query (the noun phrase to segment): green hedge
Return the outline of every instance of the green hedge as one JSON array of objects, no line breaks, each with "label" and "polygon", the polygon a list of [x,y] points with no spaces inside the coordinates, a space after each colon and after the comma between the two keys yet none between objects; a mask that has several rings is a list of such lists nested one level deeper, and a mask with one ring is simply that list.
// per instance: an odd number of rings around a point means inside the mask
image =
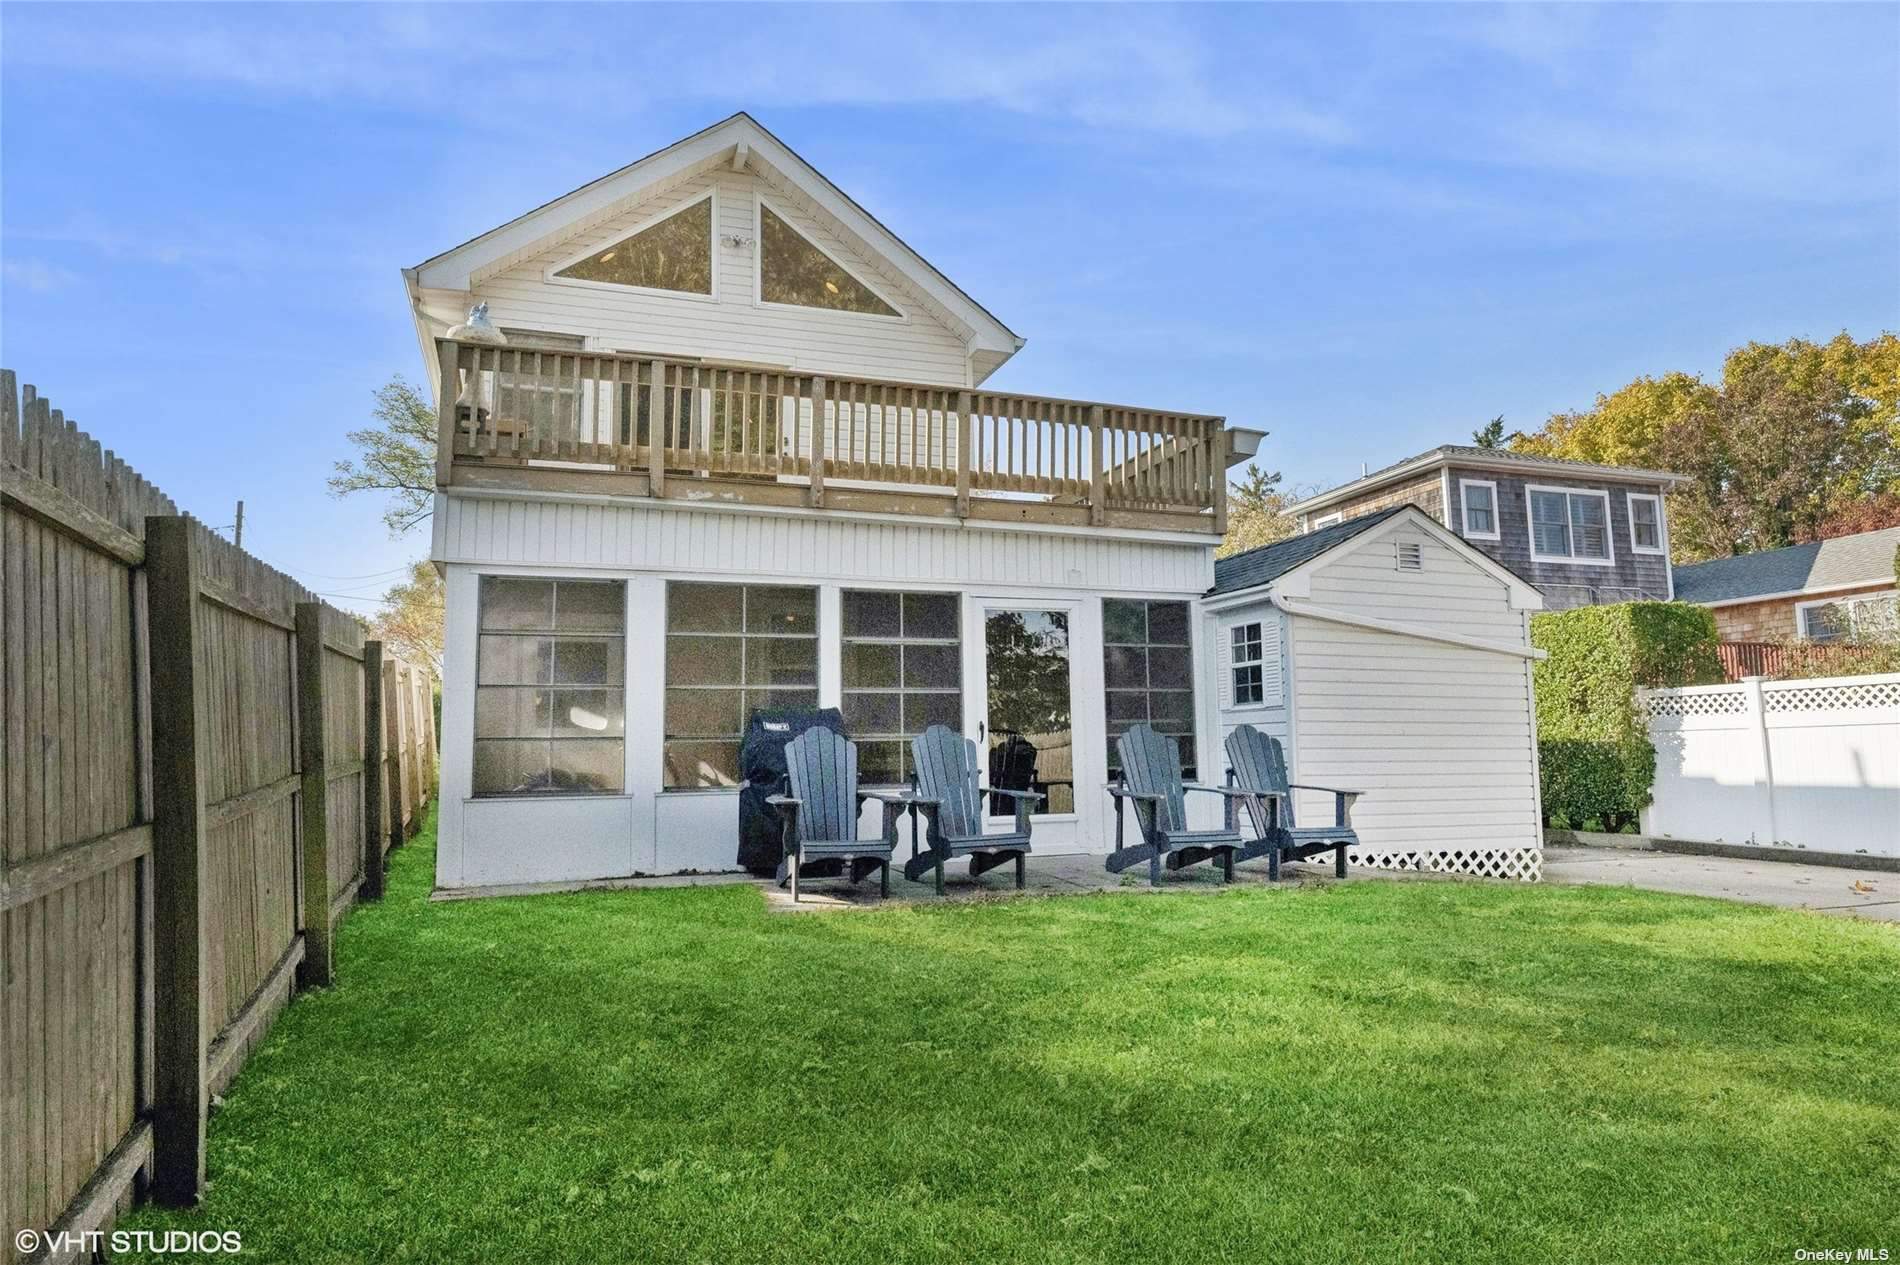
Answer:
[{"label": "green hedge", "polygon": [[1532,621],[1532,643],[1549,654],[1535,666],[1542,805],[1547,825],[1616,831],[1632,828],[1651,797],[1656,755],[1633,699],[1636,688],[1719,683],[1724,677],[1715,649],[1717,638],[1713,616],[1707,609],[1682,603],[1637,602],[1536,615]]}]

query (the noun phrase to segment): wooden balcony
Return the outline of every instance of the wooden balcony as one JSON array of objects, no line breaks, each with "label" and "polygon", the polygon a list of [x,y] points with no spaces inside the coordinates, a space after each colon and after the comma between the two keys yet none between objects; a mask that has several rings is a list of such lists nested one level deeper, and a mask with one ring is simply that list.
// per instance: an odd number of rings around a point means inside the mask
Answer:
[{"label": "wooden balcony", "polygon": [[611,353],[439,340],[441,401],[437,482],[442,487],[512,488],[986,520],[1223,534],[1229,441],[1223,418],[1089,402]]}]

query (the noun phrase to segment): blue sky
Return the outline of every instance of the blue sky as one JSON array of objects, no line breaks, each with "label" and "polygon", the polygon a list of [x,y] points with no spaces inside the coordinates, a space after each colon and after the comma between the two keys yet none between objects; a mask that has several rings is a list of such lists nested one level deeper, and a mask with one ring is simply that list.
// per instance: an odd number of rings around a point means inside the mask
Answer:
[{"label": "blue sky", "polygon": [[1497,412],[1524,428],[1647,372],[1714,371],[1733,344],[1900,327],[1900,6],[953,8],[70,7],[9,4],[0,13],[0,359],[211,524],[247,500],[247,545],[329,594],[372,595],[427,539],[387,540],[372,500],[332,501],[323,481],[379,382],[423,373],[397,271],[743,107],[755,115],[1030,341],[997,384],[1221,413],[1272,432],[1262,459],[1294,480],[1327,483],[1467,433]]}]

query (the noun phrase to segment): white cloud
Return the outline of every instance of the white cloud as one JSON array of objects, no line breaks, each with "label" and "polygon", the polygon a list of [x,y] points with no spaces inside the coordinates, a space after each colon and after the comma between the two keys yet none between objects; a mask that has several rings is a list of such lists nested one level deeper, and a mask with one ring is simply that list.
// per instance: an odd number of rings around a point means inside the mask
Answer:
[{"label": "white cloud", "polygon": [[9,259],[0,264],[0,273],[8,282],[38,293],[46,293],[65,288],[79,280],[78,274],[57,265],[34,259]]}]

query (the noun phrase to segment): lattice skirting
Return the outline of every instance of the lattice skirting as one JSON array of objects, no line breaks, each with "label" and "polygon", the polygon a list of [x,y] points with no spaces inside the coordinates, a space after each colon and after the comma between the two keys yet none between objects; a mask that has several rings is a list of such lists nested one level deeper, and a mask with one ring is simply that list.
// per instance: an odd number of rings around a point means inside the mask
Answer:
[{"label": "lattice skirting", "polygon": [[[1519,848],[1480,848],[1439,850],[1377,851],[1347,849],[1349,867],[1437,873],[1450,873],[1536,882],[1541,880],[1542,852],[1539,847]],[[1309,864],[1331,866],[1331,852],[1308,859]]]}]

